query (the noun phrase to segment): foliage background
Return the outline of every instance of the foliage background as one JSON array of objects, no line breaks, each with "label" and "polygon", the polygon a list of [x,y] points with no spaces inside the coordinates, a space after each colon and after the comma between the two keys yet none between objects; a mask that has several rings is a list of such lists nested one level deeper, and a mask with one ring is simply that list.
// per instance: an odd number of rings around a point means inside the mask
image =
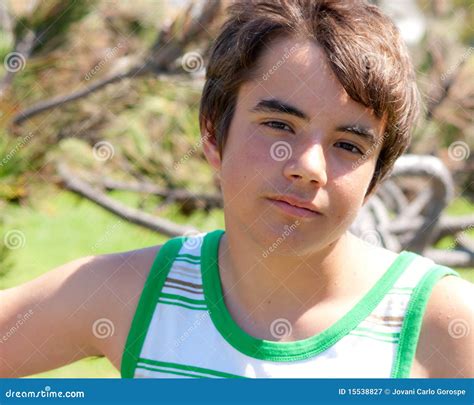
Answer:
[{"label": "foliage background", "polygon": [[[89,201],[65,189],[57,173],[56,164],[63,161],[79,172],[120,180],[141,180],[170,189],[183,188],[196,192],[218,191],[217,182],[199,147],[198,108],[203,71],[185,72],[181,75],[150,75],[124,79],[76,101],[45,111],[18,125],[11,124],[15,117],[29,106],[58,95],[70,94],[95,82],[133,66],[156,41],[157,33],[184,9],[186,2],[166,0],[137,0],[35,1],[22,0],[2,3],[12,18],[0,20],[0,60],[4,61],[17,44],[18,39],[32,32],[40,36],[21,69],[12,76],[0,95],[0,157],[8,157],[7,162],[0,165],[0,236],[19,229],[22,235],[16,248],[0,243],[0,289],[21,284],[57,266],[82,256],[130,250],[163,243],[167,237],[123,221]],[[409,47],[417,67],[419,85],[426,100],[426,109],[439,98],[449,79],[450,89],[429,118],[422,120],[415,133],[410,152],[439,156],[450,169],[456,182],[456,198],[446,211],[454,215],[465,215],[474,213],[473,155],[458,162],[448,158],[448,148],[455,142],[463,142],[471,151],[474,146],[474,129],[472,118],[474,103],[473,79],[474,61],[472,57],[474,8],[469,0],[437,1],[421,0],[414,3],[422,17],[414,23],[425,27],[423,36]],[[222,209],[188,211],[178,204],[165,204],[162,197],[115,190],[107,194],[125,204],[182,224],[191,224],[205,231],[224,227]],[[106,359],[87,359],[34,377],[119,377],[118,373]],[[190,43],[184,51],[206,55],[206,48],[215,33],[215,26],[209,26],[202,42]],[[105,140],[113,146],[113,156],[105,161],[95,158],[94,145]],[[474,282],[473,269],[463,269],[462,276]],[[444,248],[453,244],[453,238],[447,237],[438,244]],[[0,79],[8,74],[3,63],[0,67]],[[466,232],[474,236],[472,228]]]}]

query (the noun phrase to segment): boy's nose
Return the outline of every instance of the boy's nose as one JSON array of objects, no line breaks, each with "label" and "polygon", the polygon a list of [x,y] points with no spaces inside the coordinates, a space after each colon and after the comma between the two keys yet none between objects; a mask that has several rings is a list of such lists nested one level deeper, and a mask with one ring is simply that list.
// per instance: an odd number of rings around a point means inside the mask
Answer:
[{"label": "boy's nose", "polygon": [[327,183],[326,163],[324,150],[321,144],[314,144],[311,146],[306,148],[300,153],[293,153],[289,160],[286,163],[284,170],[284,174],[291,180],[298,180],[305,181],[323,186]]}]

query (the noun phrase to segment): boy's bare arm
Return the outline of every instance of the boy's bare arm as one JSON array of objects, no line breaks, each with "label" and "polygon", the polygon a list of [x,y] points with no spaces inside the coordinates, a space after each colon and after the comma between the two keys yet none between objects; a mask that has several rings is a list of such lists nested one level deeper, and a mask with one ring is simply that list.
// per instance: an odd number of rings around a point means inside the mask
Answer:
[{"label": "boy's bare arm", "polygon": [[447,276],[436,284],[430,297],[424,317],[415,360],[423,367],[425,376],[429,378],[474,378],[474,285],[457,277]]},{"label": "boy's bare arm", "polygon": [[25,284],[0,292],[0,377],[17,377],[29,375],[56,368],[89,356],[106,355],[116,367],[120,367],[121,355],[132,319],[146,278],[159,246],[117,254],[87,257],[76,260],[59,267]]}]

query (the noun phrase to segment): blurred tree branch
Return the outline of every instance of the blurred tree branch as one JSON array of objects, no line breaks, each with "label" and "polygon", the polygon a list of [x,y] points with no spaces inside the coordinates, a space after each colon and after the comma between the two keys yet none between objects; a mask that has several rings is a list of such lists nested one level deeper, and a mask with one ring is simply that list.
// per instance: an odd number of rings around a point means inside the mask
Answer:
[{"label": "blurred tree branch", "polygon": [[[7,72],[0,82],[0,96],[11,85],[14,75],[21,70],[17,68],[16,64],[26,64],[30,57],[41,52],[50,51],[59,45],[65,38],[62,34],[68,31],[72,23],[77,22],[89,13],[91,7],[97,0],[84,0],[80,1],[70,0],[51,0],[47,2],[40,2],[32,3],[33,7],[27,7],[23,4],[16,4],[15,7],[19,8],[18,14],[14,22],[7,7],[8,3],[4,3],[0,6],[2,15],[2,21],[7,21],[14,36],[14,46],[10,60],[13,60],[15,65],[13,69],[7,69]],[[5,64],[8,65],[9,60],[5,60]]]},{"label": "blurred tree branch", "polygon": [[127,182],[119,181],[108,178],[103,178],[97,183],[107,190],[118,190],[131,191],[141,193],[150,194],[161,197],[166,198],[167,202],[180,204],[186,207],[186,211],[193,211],[199,209],[207,211],[216,208],[223,208],[223,202],[221,194],[209,194],[193,193],[183,189],[164,189],[153,184],[144,182]]},{"label": "blurred tree branch", "polygon": [[180,225],[133,208],[128,207],[120,202],[116,201],[102,193],[101,191],[92,187],[77,176],[72,173],[65,163],[59,163],[57,166],[57,171],[61,178],[64,186],[71,191],[95,203],[110,212],[129,222],[133,223],[167,236],[171,237],[180,236],[186,233],[197,231],[194,227]]},{"label": "blurred tree branch", "polygon": [[13,124],[18,125],[30,118],[45,111],[87,96],[92,93],[97,91],[110,84],[119,82],[126,78],[136,78],[152,74],[183,74],[183,69],[174,70],[169,68],[183,52],[188,43],[202,39],[206,33],[206,28],[218,14],[220,7],[220,0],[206,1],[198,18],[192,18],[193,8],[197,5],[191,2],[184,12],[178,15],[170,25],[165,27],[160,30],[154,43],[140,62],[126,71],[97,81],[88,87],[68,95],[53,98],[49,100],[44,100],[21,112],[13,118]]}]

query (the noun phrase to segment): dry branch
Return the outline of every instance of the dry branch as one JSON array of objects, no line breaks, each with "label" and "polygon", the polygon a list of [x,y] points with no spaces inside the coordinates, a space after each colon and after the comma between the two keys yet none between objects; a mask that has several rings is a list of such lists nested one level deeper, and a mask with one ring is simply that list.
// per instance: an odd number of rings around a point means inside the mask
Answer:
[{"label": "dry branch", "polygon": [[[169,68],[183,52],[185,48],[190,42],[198,40],[207,33],[205,27],[209,25],[219,12],[220,6],[220,0],[213,0],[204,3],[200,16],[195,19],[191,18],[194,3],[191,3],[184,13],[175,18],[172,24],[161,29],[155,42],[146,55],[139,63],[128,70],[97,81],[88,87],[67,95],[56,97],[42,101],[19,113],[13,118],[13,124],[17,125],[34,116],[48,110],[87,96],[92,93],[101,89],[110,84],[119,82],[126,78],[133,78],[140,77],[151,74],[157,75],[162,74],[182,74],[183,70],[174,70]],[[178,22],[182,20],[187,22],[179,36],[174,33],[178,28]]]},{"label": "dry branch", "polygon": [[63,162],[57,165],[57,171],[61,178],[64,186],[68,189],[102,207],[127,221],[144,227],[170,237],[180,236],[184,234],[198,231],[190,226],[185,226],[174,223],[168,220],[156,217],[144,212],[127,206],[110,198],[73,174]]},{"label": "dry branch", "polygon": [[112,179],[104,178],[98,184],[107,189],[108,190],[121,190],[149,194],[165,198],[170,202],[174,202],[182,204],[190,204],[195,206],[195,209],[202,209],[209,210],[215,208],[222,208],[223,206],[222,196],[219,194],[214,194],[194,193],[184,189],[174,189],[172,190],[163,188],[150,183],[142,182],[129,182],[117,181]]}]

